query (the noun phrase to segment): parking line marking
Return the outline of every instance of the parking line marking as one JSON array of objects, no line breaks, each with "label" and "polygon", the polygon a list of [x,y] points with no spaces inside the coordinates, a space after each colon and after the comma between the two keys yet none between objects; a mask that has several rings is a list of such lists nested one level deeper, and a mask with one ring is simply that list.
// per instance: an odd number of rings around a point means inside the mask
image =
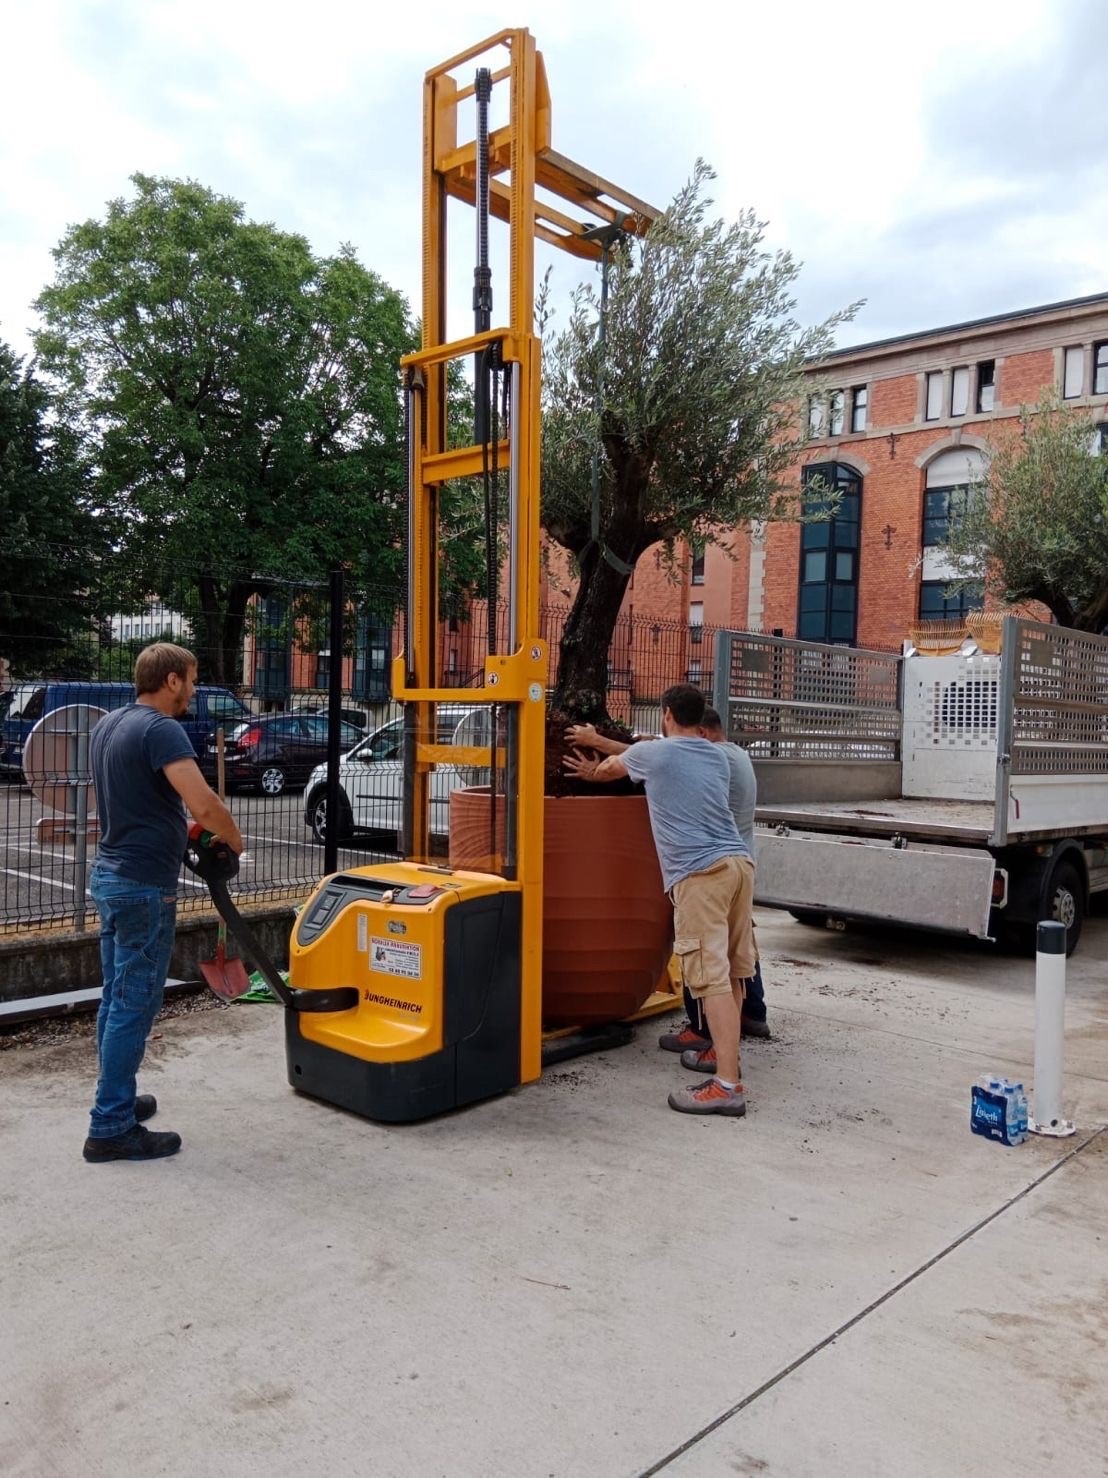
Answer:
[{"label": "parking line marking", "polygon": [[75,892],[75,885],[51,878],[41,874],[36,874],[2,867],[1,872],[7,875],[16,876],[41,883],[64,888],[68,891]]}]

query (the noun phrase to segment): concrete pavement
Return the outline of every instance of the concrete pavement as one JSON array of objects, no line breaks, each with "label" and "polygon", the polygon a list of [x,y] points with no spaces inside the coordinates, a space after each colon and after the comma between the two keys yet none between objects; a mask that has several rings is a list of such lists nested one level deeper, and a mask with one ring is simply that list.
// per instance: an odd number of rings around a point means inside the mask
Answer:
[{"label": "concrete pavement", "polygon": [[942,1475],[1004,1470],[1103,1478],[1108,1450],[1108,1172],[1108,919],[1093,920],[1069,974],[1066,1111],[1080,1126],[1075,1140],[1000,1148],[968,1133],[969,1084],[986,1068],[1030,1075],[1033,965],[923,936],[820,933],[763,912],[759,931],[776,1040],[743,1048],[751,1111],[743,1122],[680,1118],[665,1107],[666,1090],[686,1077],[645,1025],[630,1048],[556,1067],[537,1085],[430,1124],[385,1129],[296,1096],[286,1087],[277,1008],[242,1006],[165,1023],[143,1076],[163,1105],[154,1126],[179,1129],[186,1147],[173,1161],[90,1167],[79,1158],[93,1064],[89,1042],[0,1054],[0,1236],[0,1471],[18,1478],[96,1478],[100,1475],[385,1475],[508,1478],[584,1475]]}]

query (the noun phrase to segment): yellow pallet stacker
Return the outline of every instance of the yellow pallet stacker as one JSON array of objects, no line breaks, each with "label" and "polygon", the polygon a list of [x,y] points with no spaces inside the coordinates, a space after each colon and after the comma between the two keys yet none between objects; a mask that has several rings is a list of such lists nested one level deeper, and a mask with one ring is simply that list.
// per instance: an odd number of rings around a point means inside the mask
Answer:
[{"label": "yellow pallet stacker", "polygon": [[[540,343],[534,331],[535,238],[587,260],[600,260],[615,232],[642,233],[657,216],[655,209],[552,150],[550,100],[542,57],[527,29],[500,32],[428,72],[424,82],[422,348],[403,360],[408,465],[407,589],[403,653],[392,663],[392,695],[404,705],[404,861],[355,868],[324,878],[301,911],[290,945],[290,985],[298,992],[355,988],[358,1004],[347,1010],[286,1010],[288,1080],[296,1089],[378,1120],[414,1120],[496,1094],[539,1077],[541,1071],[543,786],[548,651],[539,628],[539,489]],[[485,490],[490,639],[480,681],[467,688],[443,687],[438,632],[439,496],[446,481],[480,476]],[[430,771],[438,763],[483,767],[492,775],[486,871],[459,871],[435,865],[430,852]],[[451,196],[476,207],[475,331],[469,338],[447,341],[447,202]],[[473,445],[447,447],[447,368],[463,358],[474,362],[476,412]],[[436,704],[484,705],[487,747],[437,743]],[[508,223],[508,324],[493,328],[488,231],[490,214]],[[496,633],[500,536],[506,548],[507,631]],[[493,102],[507,105],[507,123],[489,129]],[[462,111],[474,120],[473,137],[459,143]],[[498,506],[504,471],[507,483],[503,515]]]}]

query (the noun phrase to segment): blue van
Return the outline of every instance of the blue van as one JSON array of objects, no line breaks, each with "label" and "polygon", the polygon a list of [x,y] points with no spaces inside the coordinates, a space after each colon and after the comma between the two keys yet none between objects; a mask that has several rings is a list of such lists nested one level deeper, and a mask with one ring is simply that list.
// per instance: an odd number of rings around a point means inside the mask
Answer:
[{"label": "blue van", "polygon": [[[34,725],[50,711],[71,705],[84,704],[110,711],[134,702],[135,691],[132,683],[35,679],[16,682],[0,723],[0,776],[16,779],[22,778],[23,746]],[[223,726],[227,731],[251,718],[250,709],[227,688],[198,684],[186,715],[180,719],[200,762],[205,760],[217,727]]]}]

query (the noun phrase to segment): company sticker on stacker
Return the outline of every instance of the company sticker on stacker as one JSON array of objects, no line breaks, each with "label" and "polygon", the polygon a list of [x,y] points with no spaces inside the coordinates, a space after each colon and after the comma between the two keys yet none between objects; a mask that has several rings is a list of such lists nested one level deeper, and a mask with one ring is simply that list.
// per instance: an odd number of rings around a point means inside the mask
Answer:
[{"label": "company sticker on stacker", "polygon": [[370,958],[371,968],[378,972],[406,979],[420,979],[422,972],[422,945],[414,942],[403,942],[378,936],[370,936]]}]

